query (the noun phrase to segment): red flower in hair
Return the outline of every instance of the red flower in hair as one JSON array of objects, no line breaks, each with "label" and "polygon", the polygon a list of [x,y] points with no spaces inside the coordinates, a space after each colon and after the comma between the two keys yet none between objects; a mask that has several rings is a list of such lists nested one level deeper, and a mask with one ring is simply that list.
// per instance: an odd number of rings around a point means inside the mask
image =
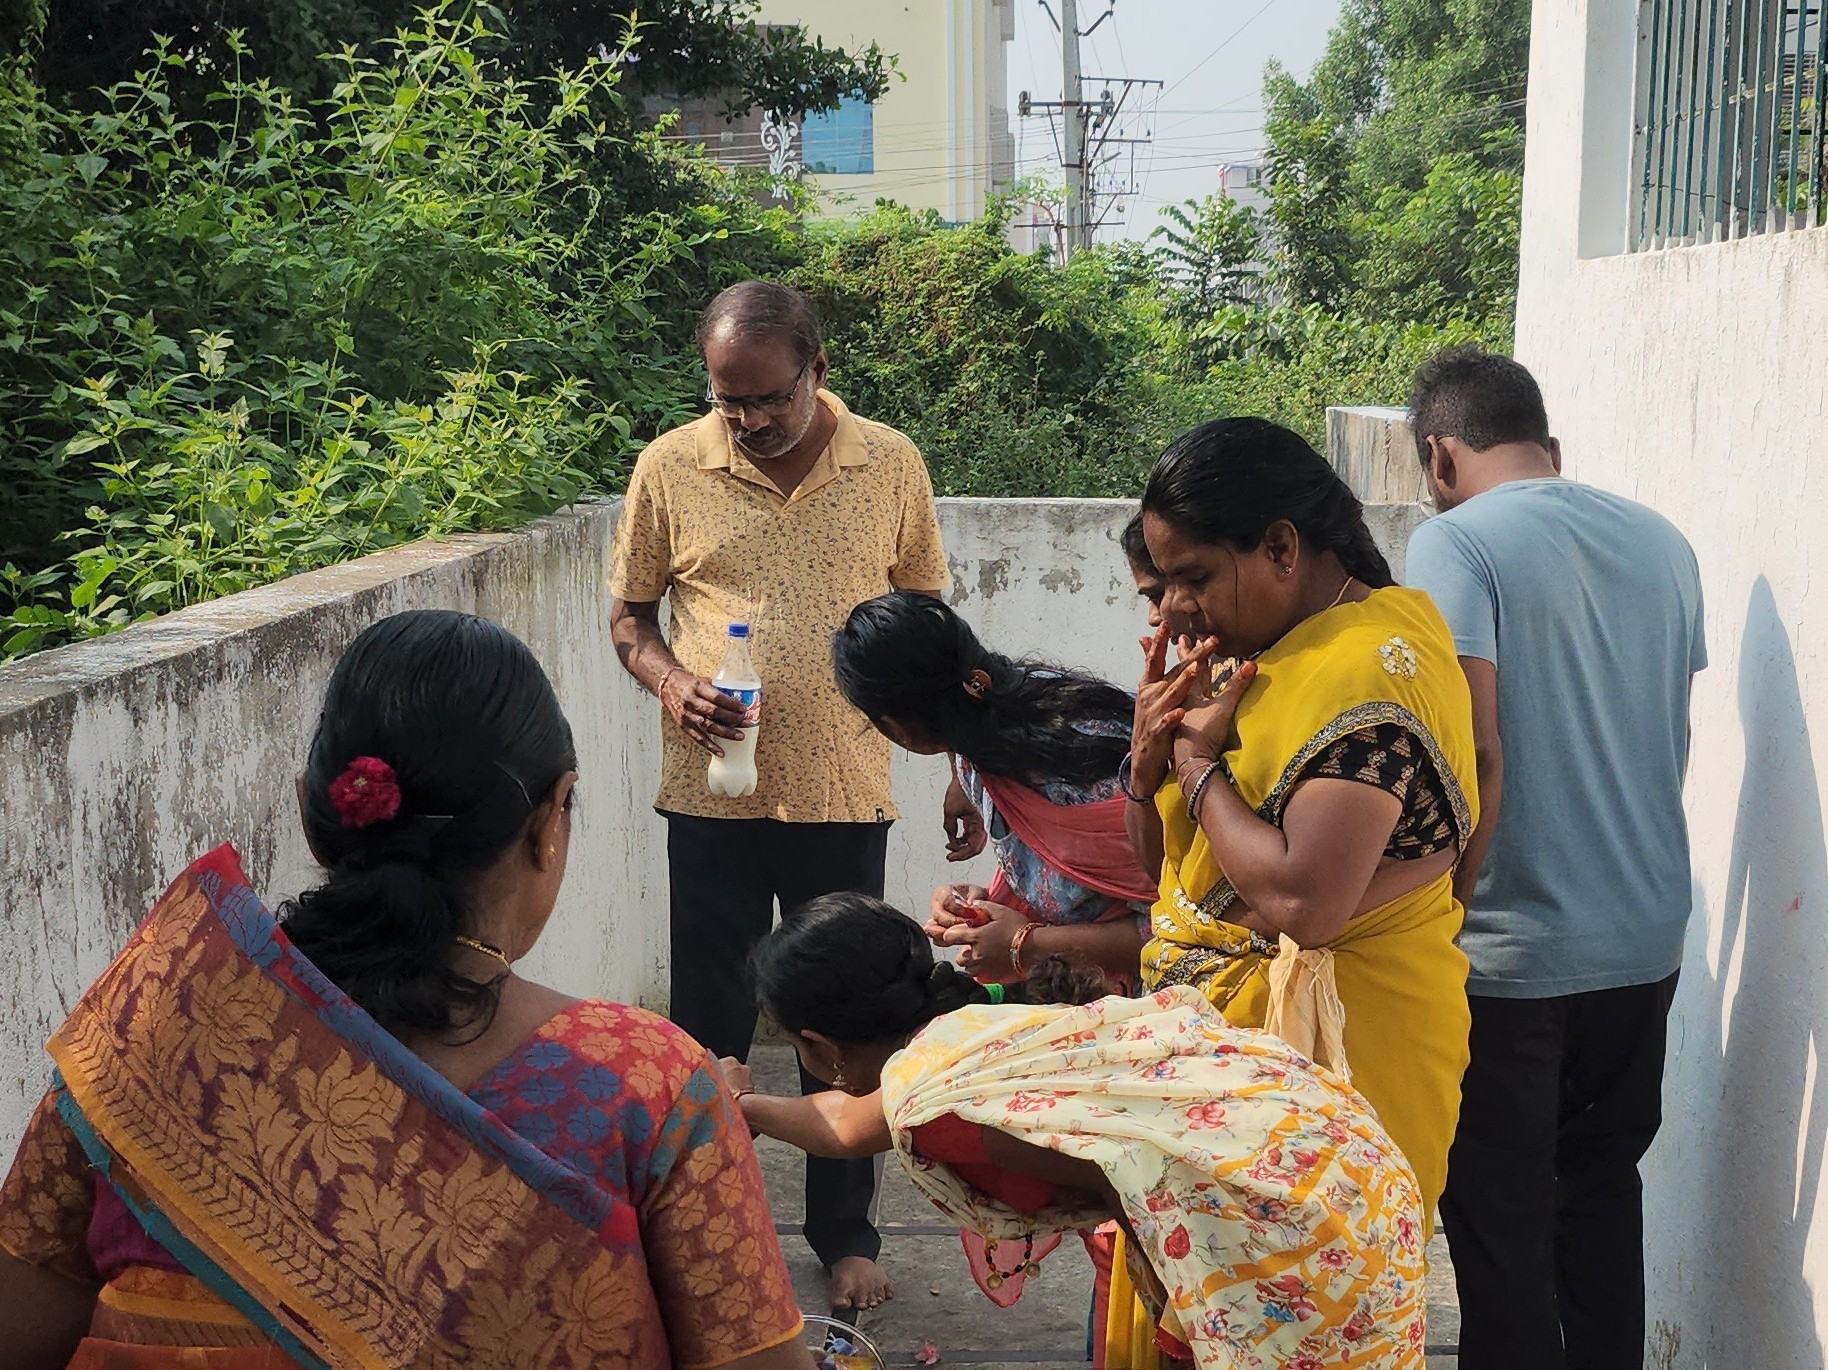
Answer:
[{"label": "red flower in hair", "polygon": [[353,760],[329,787],[329,797],[344,826],[358,829],[395,818],[401,809],[401,792],[393,768],[382,759],[371,756],[359,756]]}]

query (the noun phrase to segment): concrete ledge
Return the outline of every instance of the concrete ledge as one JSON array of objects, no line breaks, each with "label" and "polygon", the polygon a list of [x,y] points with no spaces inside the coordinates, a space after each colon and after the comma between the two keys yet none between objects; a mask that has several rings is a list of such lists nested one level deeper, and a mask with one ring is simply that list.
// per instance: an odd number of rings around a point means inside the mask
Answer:
[{"label": "concrete ledge", "polygon": [[1421,466],[1416,455],[1405,409],[1366,405],[1360,407],[1331,407],[1327,410],[1328,458],[1360,499],[1368,504],[1423,502],[1429,498]]},{"label": "concrete ledge", "polygon": [[476,536],[399,548],[176,613],[112,636],[0,666],[0,934],[9,950],[0,973],[0,1150],[8,1154],[49,1075],[41,1045],[172,877],[200,852],[224,841],[239,847],[255,885],[276,900],[307,885],[313,871],[297,823],[292,780],[304,755],[328,673],[345,645],[368,624],[391,613],[422,607],[457,608],[497,619],[528,641],[550,672],[577,732],[585,781],[577,845],[563,903],[531,969],[566,989],[654,1002],[664,999],[665,875],[647,804],[658,748],[651,704],[614,663],[602,587],[618,505],[596,503],[557,515],[510,535]]}]

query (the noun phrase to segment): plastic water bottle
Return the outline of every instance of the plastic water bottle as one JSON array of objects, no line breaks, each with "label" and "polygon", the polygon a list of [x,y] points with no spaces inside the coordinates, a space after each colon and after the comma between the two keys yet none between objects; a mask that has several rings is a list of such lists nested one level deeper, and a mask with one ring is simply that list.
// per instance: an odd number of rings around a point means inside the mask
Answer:
[{"label": "plastic water bottle", "polygon": [[752,661],[749,646],[750,627],[745,623],[733,623],[729,625],[726,653],[721,667],[712,682],[715,688],[736,700],[744,710],[742,741],[719,740],[725,754],[711,758],[707,774],[708,788],[713,795],[731,798],[747,797],[755,792],[758,782],[754,756],[761,714],[761,684]]}]

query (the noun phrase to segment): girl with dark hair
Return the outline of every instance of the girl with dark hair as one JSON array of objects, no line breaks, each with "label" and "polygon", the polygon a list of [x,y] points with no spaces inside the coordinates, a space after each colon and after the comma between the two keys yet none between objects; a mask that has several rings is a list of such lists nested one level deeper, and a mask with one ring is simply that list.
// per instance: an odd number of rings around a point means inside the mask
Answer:
[{"label": "girl with dark hair", "polygon": [[1321,1063],[1348,1070],[1417,1171],[1430,1215],[1443,1183],[1468,1047],[1465,959],[1454,944],[1463,911],[1453,896],[1452,872],[1477,820],[1470,698],[1447,627],[1425,594],[1396,587],[1352,494],[1328,464],[1295,434],[1259,418],[1210,422],[1176,440],[1153,467],[1142,501],[1148,547],[1166,582],[1166,610],[1187,624],[1180,664],[1168,670],[1166,631],[1152,641],[1138,711],[1138,738],[1172,736],[1172,759],[1135,778],[1156,800],[1131,813],[1134,829],[1165,844],[1162,890],[1144,960],[1145,985],[1195,984],[1236,1023],[1270,1026]]},{"label": "girl with dark hair", "polygon": [[1147,604],[1147,623],[1152,632],[1162,624],[1162,605],[1165,592],[1165,584],[1150,555],[1143,528],[1143,516],[1140,508],[1127,523],[1121,534],[1120,542],[1138,594]]},{"label": "girl with dark hair", "polygon": [[[298,793],[308,842],[326,878],[274,917],[248,885],[233,848],[219,848],[182,875],[49,1044],[59,1070],[0,1195],[0,1324],[7,1326],[9,1366],[148,1369],[450,1364],[669,1367],[679,1364],[805,1370],[799,1320],[748,1135],[705,1050],[657,1016],[604,1001],[574,1000],[517,973],[552,913],[568,860],[577,759],[570,728],[539,662],[504,628],[464,614],[434,611],[395,615],[360,634],[335,668]],[[701,1204],[708,1187],[718,1194],[720,1241],[705,1241]]]},{"label": "girl with dark hair", "polygon": [[954,770],[944,806],[950,860],[966,860],[994,842],[998,869],[989,888],[954,883],[935,892],[928,931],[936,944],[961,948],[961,966],[981,980],[1020,980],[1031,963],[1052,954],[1134,981],[1157,883],[1134,856],[1124,826],[1121,769],[1133,722],[1134,700],[1128,693],[1096,678],[1005,656],[985,647],[962,617],[935,597],[899,591],[859,605],[833,639],[833,669],[844,696],[893,741],[918,755],[950,754]]},{"label": "girl with dark hair", "polygon": [[1416,1181],[1362,1098],[1269,1033],[1233,1028],[1197,991],[1175,986],[1147,998],[1098,997],[1086,974],[1051,956],[1030,975],[1023,1004],[937,961],[917,926],[890,907],[860,894],[834,894],[814,901],[760,944],[752,961],[760,1005],[792,1040],[806,1070],[835,1089],[802,1098],[760,1096],[744,1066],[725,1059],[726,1078],[753,1129],[819,1155],[864,1158],[893,1150],[917,1188],[960,1225],[975,1278],[988,1297],[1006,1307],[1063,1233],[1115,1218],[1130,1236],[1130,1277],[1200,1367],[1313,1364],[1418,1368],[1423,1365],[1422,1216]]}]

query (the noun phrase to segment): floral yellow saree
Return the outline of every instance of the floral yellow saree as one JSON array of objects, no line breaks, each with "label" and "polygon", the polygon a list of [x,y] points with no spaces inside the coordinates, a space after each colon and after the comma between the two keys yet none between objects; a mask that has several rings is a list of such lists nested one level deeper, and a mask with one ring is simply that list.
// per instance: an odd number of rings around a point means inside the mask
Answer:
[{"label": "floral yellow saree", "polygon": [[[1388,587],[1311,617],[1258,658],[1259,674],[1237,711],[1238,745],[1223,757],[1235,789],[1267,822],[1278,823],[1294,787],[1310,761],[1334,740],[1370,725],[1396,723],[1420,741],[1440,778],[1462,844],[1477,822],[1470,696],[1446,626],[1425,594]],[[1447,1154],[1457,1121],[1460,1082],[1468,1057],[1467,961],[1455,944],[1463,913],[1447,876],[1355,918],[1313,962],[1329,979],[1343,1013],[1344,1067],[1416,1172],[1429,1225],[1445,1180]],[[1263,1026],[1272,1016],[1272,967],[1295,950],[1225,919],[1237,898],[1171,779],[1157,796],[1166,854],[1143,967],[1145,987],[1192,984],[1239,1026]],[[1314,989],[1311,975],[1286,975],[1283,993]],[[1301,1018],[1301,1008],[1284,1003],[1273,1008]]]},{"label": "floral yellow saree", "polygon": [[277,1370],[280,1365],[364,1370],[410,1366],[709,1368],[796,1337],[800,1324],[747,1137],[702,1048],[650,1014],[595,1000],[571,1005],[468,1095],[457,1090],[378,1026],[298,953],[246,883],[232,849],[218,849],[178,880],[49,1044],[58,1073],[0,1195],[0,1249],[66,1276],[103,1285],[89,1334],[72,1364],[90,1370]]},{"label": "floral yellow saree", "polygon": [[1247,1370],[1313,1365],[1355,1370],[1422,1366],[1425,1325],[1420,1199],[1414,1177],[1360,1096],[1268,1033],[1236,1029],[1195,991],[1178,986],[1141,999],[1109,997],[1084,1007],[984,1006],[950,1013],[925,1028],[883,1071],[883,1101],[898,1153],[914,1182],[947,1216],[1009,1252],[1036,1249],[1037,1239],[1089,1226],[1105,1215],[1075,1207],[1069,1194],[1030,1217],[983,1193],[945,1165],[923,1160],[915,1131],[945,1118],[994,1129],[1099,1166],[1112,1184],[1148,1259],[1131,1258],[1129,1276],[1202,1367]]}]

